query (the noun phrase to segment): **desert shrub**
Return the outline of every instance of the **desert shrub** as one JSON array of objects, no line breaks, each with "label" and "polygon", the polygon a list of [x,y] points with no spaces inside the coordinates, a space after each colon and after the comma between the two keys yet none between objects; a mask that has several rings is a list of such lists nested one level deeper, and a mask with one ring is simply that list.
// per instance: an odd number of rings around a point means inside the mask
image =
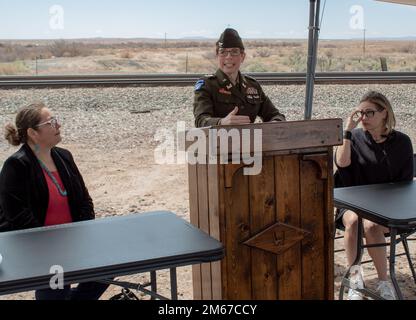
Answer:
[{"label": "desert shrub", "polygon": [[266,58],[271,56],[271,51],[267,48],[261,48],[257,50],[256,51],[253,55],[253,57],[257,57]]},{"label": "desert shrub", "polygon": [[45,47],[38,46],[33,46],[29,47],[20,45],[15,45],[7,44],[0,47],[0,62],[12,62],[22,60],[34,60],[36,57],[41,58],[49,58],[51,55]]},{"label": "desert shrub", "polygon": [[267,72],[269,71],[262,63],[258,62],[254,62],[246,67],[245,70],[247,72]]},{"label": "desert shrub", "polygon": [[284,41],[282,42],[281,43],[277,45],[283,47],[298,47],[302,46],[302,43],[298,42],[290,42]]},{"label": "desert shrub", "polygon": [[27,72],[27,68],[25,64],[20,61],[17,62],[0,64],[0,74],[3,75],[13,75],[25,73]]},{"label": "desert shrub", "polygon": [[214,60],[216,59],[216,55],[215,51],[206,51],[208,52],[204,52],[202,55],[203,58],[209,60]]},{"label": "desert shrub", "polygon": [[411,44],[407,44],[407,45],[400,46],[397,48],[397,52],[404,53],[414,53],[416,52],[416,48],[415,45]]},{"label": "desert shrub", "polygon": [[287,41],[273,40],[246,40],[245,43],[246,47],[250,48],[269,47],[267,48],[286,47],[292,47],[294,48],[302,46],[302,42]]},{"label": "desert shrub", "polygon": [[321,48],[325,48],[336,49],[337,47],[337,45],[328,43],[322,43],[318,46]]},{"label": "desert shrub", "polygon": [[[202,54],[203,59],[207,62],[209,70],[212,68],[214,68],[214,70],[217,66],[216,55],[215,51],[208,51]],[[211,72],[210,70],[209,72]]]},{"label": "desert shrub", "polygon": [[64,40],[57,40],[52,43],[49,47],[49,49],[52,55],[56,57],[67,57],[86,56],[90,54],[90,50],[85,44],[78,42],[68,42]]},{"label": "desert shrub", "polygon": [[328,50],[325,52],[325,56],[329,59],[332,59],[334,57],[334,53],[333,50]]},{"label": "desert shrub", "polygon": [[292,72],[305,72],[307,68],[307,57],[305,53],[298,49],[296,49],[288,58],[286,64],[290,67]]},{"label": "desert shrub", "polygon": [[341,61],[337,61],[333,69],[335,71],[339,71],[341,72],[346,71],[346,66],[345,62]]},{"label": "desert shrub", "polygon": [[131,59],[135,56],[129,51],[124,51],[120,53],[120,57],[123,59]]}]

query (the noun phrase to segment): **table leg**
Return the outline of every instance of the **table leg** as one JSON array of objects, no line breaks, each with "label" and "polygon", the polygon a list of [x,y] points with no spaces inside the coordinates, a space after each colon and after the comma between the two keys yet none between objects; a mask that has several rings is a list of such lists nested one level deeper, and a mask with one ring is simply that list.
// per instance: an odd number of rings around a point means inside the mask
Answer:
[{"label": "table leg", "polygon": [[401,235],[400,234],[401,239],[405,252],[408,261],[409,267],[410,267],[414,282],[416,283],[416,273],[414,268],[413,263],[411,259],[410,252],[407,239],[407,236]]},{"label": "table leg", "polygon": [[[156,275],[156,271],[152,271],[150,272],[151,286],[151,291],[155,293],[157,293],[157,286]],[[155,300],[155,299],[152,295],[151,300]]]},{"label": "table leg", "polygon": [[390,228],[390,250],[389,267],[391,280],[393,284],[396,294],[396,295],[399,300],[403,300],[403,296],[400,289],[396,279],[395,272],[395,261],[396,241],[397,229],[395,228]]},{"label": "table leg", "polygon": [[174,300],[178,300],[177,287],[177,279],[176,268],[171,268],[170,271],[171,290],[171,299]]}]

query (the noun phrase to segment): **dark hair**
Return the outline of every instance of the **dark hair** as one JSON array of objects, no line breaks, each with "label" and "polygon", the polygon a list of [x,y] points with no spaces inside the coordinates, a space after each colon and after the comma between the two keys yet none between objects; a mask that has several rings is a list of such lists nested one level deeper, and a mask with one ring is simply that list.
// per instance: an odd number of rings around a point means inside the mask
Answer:
[{"label": "dark hair", "polygon": [[36,125],[40,123],[41,117],[41,110],[47,106],[41,102],[37,102],[29,105],[20,109],[17,114],[15,121],[15,125],[10,123],[5,126],[5,138],[12,146],[17,146],[23,143],[27,143],[28,139],[27,130],[31,128],[35,129]]},{"label": "dark hair", "polygon": [[360,103],[365,102],[370,102],[377,106],[378,111],[385,109],[387,113],[387,117],[385,121],[386,133],[387,135],[391,133],[394,128],[395,128],[396,122],[395,116],[390,102],[382,93],[375,91],[369,91],[361,98]]}]

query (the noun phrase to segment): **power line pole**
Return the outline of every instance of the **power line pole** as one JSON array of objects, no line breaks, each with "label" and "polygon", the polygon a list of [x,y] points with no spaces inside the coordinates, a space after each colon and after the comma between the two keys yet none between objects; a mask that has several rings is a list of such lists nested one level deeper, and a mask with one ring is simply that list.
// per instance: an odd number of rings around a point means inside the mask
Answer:
[{"label": "power line pole", "polygon": [[366,30],[364,27],[363,32],[363,54],[365,57],[366,45]]}]

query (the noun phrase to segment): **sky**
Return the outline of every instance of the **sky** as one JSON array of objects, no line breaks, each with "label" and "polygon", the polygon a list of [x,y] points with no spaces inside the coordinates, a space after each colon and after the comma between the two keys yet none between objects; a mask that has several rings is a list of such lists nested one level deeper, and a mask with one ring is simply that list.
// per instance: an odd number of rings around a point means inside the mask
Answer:
[{"label": "sky", "polygon": [[[242,38],[276,38],[299,39],[307,38],[307,29],[309,21],[309,0],[256,0],[252,1],[242,0],[207,0],[203,1],[189,0],[119,0],[115,1],[103,0],[0,0],[0,39],[41,39],[108,38],[164,38],[173,39],[193,37],[203,37],[216,39],[226,27],[232,27],[238,30]],[[416,37],[416,7],[385,3],[372,0],[321,0],[321,8],[323,12],[322,27],[320,35],[321,39],[347,39],[362,38],[365,28],[366,38],[403,37]]]}]

